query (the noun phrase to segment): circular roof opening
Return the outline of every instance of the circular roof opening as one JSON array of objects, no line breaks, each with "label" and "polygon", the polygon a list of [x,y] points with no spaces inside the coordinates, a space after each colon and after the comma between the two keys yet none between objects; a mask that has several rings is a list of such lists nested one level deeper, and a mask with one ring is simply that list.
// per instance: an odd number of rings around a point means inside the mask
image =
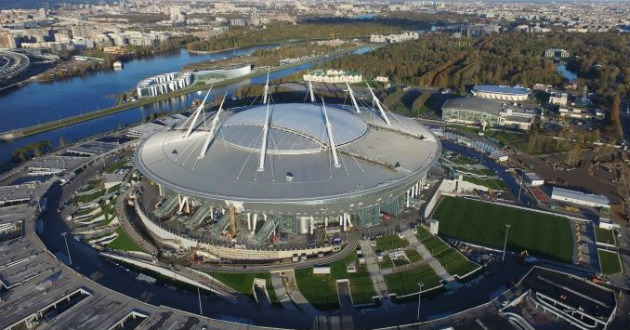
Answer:
[{"label": "circular roof opening", "polygon": [[[268,139],[267,152],[273,154],[292,154],[315,153],[327,147],[329,143],[322,106],[311,104],[277,104],[269,106],[270,116],[270,122]],[[248,150],[257,151],[261,148],[263,128],[267,110],[267,106],[263,105],[236,113],[225,120],[221,127],[218,137],[227,143],[236,147]],[[327,106],[326,108],[332,129],[335,145],[343,145],[351,142],[363,136],[367,131],[368,126],[361,118],[337,106]]]}]

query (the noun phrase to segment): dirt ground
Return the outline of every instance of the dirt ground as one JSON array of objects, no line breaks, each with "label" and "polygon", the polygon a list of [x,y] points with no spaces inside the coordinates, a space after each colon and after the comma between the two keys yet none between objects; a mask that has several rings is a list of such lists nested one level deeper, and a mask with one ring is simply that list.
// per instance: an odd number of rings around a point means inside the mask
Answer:
[{"label": "dirt ground", "polygon": [[[583,152],[582,160],[578,166],[566,170],[561,168],[553,169],[553,164],[563,162],[566,158],[566,153],[557,153],[552,155],[536,156],[520,153],[511,155],[512,159],[512,166],[522,167],[528,170],[536,173],[543,178],[549,183],[577,190],[590,192],[603,195],[609,198],[611,202],[613,216],[614,220],[627,223],[628,219],[628,215],[623,204],[626,198],[619,193],[619,185],[624,183],[616,182],[616,176],[613,170],[609,170],[600,163],[593,165],[593,156],[597,155],[597,151],[589,150]],[[613,164],[617,166],[629,166],[613,160]]]}]

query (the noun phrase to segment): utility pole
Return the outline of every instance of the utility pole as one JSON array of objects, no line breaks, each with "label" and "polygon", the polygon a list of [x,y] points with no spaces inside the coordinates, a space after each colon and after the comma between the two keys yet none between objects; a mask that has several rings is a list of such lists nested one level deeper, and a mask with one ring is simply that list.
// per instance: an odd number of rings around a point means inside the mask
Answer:
[{"label": "utility pole", "polygon": [[422,282],[418,282],[419,288],[420,288],[418,300],[417,318],[417,321],[421,320],[420,319],[420,314],[421,300],[421,296],[422,288],[424,285],[424,283]]},{"label": "utility pole", "polygon": [[61,235],[63,236],[67,250],[68,257],[69,261],[69,265],[72,266],[72,261],[70,253],[68,244],[66,234],[67,236],[67,232],[62,232]]},{"label": "utility pole", "polygon": [[505,224],[506,230],[504,244],[502,259],[502,262],[504,262],[505,258],[507,243],[509,228],[512,226],[509,224]]}]

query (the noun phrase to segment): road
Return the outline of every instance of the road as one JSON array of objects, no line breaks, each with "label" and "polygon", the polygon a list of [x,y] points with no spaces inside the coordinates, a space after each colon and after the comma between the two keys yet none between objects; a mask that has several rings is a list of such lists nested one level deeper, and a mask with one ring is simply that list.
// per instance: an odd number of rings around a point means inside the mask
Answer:
[{"label": "road", "polygon": [[625,99],[621,99],[621,107],[619,117],[623,132],[623,138],[625,143],[628,144],[630,143],[630,115],[629,110],[630,112],[628,101]]}]

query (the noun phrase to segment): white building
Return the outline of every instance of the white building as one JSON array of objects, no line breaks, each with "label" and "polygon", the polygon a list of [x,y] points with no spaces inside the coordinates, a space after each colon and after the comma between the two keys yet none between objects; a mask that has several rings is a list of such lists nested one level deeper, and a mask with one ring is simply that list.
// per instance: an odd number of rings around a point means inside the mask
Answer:
[{"label": "white building", "polygon": [[567,93],[557,92],[553,92],[555,93],[551,93],[549,100],[549,104],[554,105],[559,105],[566,106],[568,102],[568,95]]},{"label": "white building", "polygon": [[540,186],[544,184],[544,179],[543,179],[535,173],[528,172],[530,173],[525,173],[524,177],[528,185],[533,186]]},{"label": "white building", "polygon": [[363,81],[362,75],[355,73],[349,73],[345,71],[341,70],[336,70],[330,69],[325,71],[321,70],[316,70],[308,73],[303,76],[304,81],[318,82],[331,83],[355,83]]},{"label": "white building", "polygon": [[586,193],[574,190],[566,189],[557,187],[553,187],[551,198],[554,200],[556,200],[578,205],[593,207],[597,207],[610,208],[610,200],[606,196]]},{"label": "white building", "polygon": [[155,96],[185,88],[191,85],[193,81],[193,74],[189,72],[182,73],[178,72],[173,72],[155,76],[142,80],[137,86],[137,93],[139,98],[150,96]]},{"label": "white building", "polygon": [[483,98],[490,99],[509,101],[524,101],[528,99],[531,92],[530,90],[521,86],[514,86],[492,85],[475,85],[472,89],[471,93],[475,96]]},{"label": "white building", "polygon": [[377,43],[395,43],[407,41],[412,40],[416,40],[419,38],[419,34],[416,32],[405,32],[400,34],[380,35],[371,35],[370,42]]}]

